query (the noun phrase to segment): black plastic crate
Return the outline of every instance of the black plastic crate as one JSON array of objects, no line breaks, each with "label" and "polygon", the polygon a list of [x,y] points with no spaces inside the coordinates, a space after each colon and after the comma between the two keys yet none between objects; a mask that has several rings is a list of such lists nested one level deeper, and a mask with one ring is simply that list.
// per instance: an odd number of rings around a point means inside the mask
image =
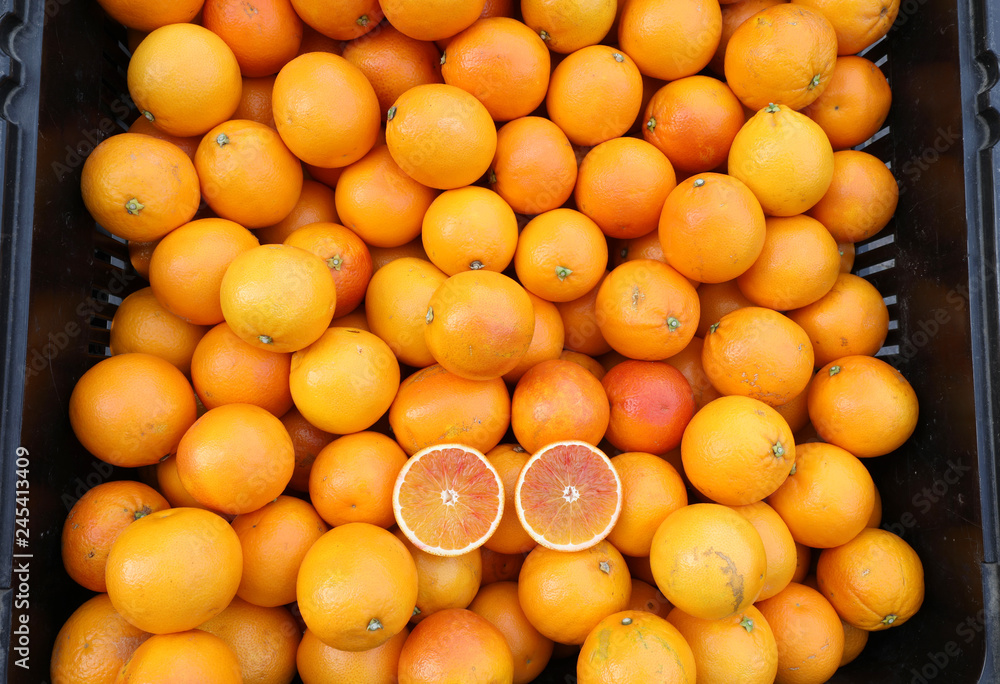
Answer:
[{"label": "black plastic crate", "polygon": [[[904,537],[920,553],[926,573],[926,601],[917,616],[901,627],[873,634],[862,656],[832,679],[840,683],[1000,682],[1000,598],[997,460],[1000,441],[1000,290],[997,212],[1000,201],[1000,156],[993,150],[1000,137],[1000,8],[993,0],[903,0],[898,20],[889,35],[865,55],[881,66],[892,85],[894,102],[887,125],[864,149],[889,162],[901,186],[900,204],[893,222],[875,239],[859,246],[854,271],[872,281],[886,298],[893,323],[881,356],[906,375],[920,398],[921,420],[911,440],[895,454],[867,461],[884,499],[883,526]],[[91,594],[71,581],[62,569],[59,541],[63,520],[78,496],[99,482],[136,475],[113,469],[86,453],[73,436],[66,410],[75,380],[108,353],[108,326],[121,297],[145,283],[129,267],[125,244],[97,229],[83,206],[78,187],[83,160],[99,141],[124,129],[136,116],[125,85],[126,36],[91,0],[0,0],[0,174],[3,178],[0,223],[0,312],[7,334],[0,337],[0,359],[3,365],[0,429],[0,638],[9,655],[0,662],[4,682],[46,683],[52,642],[64,619]],[[538,682],[574,682],[575,663],[555,660]],[[20,506],[16,492],[26,492],[28,506]],[[18,490],[20,475],[27,475],[27,490]],[[29,571],[11,572],[26,563]]]}]

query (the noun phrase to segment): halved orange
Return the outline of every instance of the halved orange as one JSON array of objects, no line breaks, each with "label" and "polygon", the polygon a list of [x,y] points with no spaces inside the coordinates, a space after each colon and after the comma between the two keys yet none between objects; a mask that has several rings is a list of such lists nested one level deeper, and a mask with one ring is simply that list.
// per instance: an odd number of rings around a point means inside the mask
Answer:
[{"label": "halved orange", "polygon": [[610,460],[601,450],[586,442],[571,440],[551,443],[539,449],[523,467],[516,485],[515,502],[518,518],[529,535],[542,546],[558,551],[578,551],[594,546],[608,535],[618,520],[622,504],[622,487],[620,478]]},{"label": "halved orange", "polygon": [[499,525],[504,510],[504,493],[501,478],[482,452],[474,448],[458,444],[442,444],[425,448],[413,455],[405,464],[397,477],[393,492],[393,508],[396,522],[407,538],[422,551],[441,556],[458,556],[476,549],[491,537]]}]

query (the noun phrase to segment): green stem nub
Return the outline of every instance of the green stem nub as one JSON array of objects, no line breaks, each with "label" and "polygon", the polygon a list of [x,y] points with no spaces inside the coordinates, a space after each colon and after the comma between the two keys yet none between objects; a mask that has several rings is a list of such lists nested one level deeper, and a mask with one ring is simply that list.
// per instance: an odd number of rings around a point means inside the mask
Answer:
[{"label": "green stem nub", "polygon": [[675,317],[672,316],[667,318],[667,325],[670,331],[675,331],[679,328],[681,324],[679,320]]},{"label": "green stem nub", "polygon": [[632,619],[628,617],[626,617],[621,620],[621,624],[625,626],[631,625],[632,623]]},{"label": "green stem nub", "polygon": [[488,176],[488,183],[491,185],[495,185],[497,182],[497,178],[494,170],[490,169]]},{"label": "green stem nub", "polygon": [[414,606],[412,614],[414,616],[421,614],[421,610],[418,607]]},{"label": "green stem nub", "polygon": [[550,34],[549,36],[548,32],[543,29],[539,32],[540,38],[544,41],[548,41],[550,38]]},{"label": "green stem nub", "polygon": [[398,108],[394,105],[388,109],[387,114],[387,121],[391,121],[394,117]]},{"label": "green stem nub", "polygon": [[778,442],[773,445],[772,449],[772,453],[773,453],[775,457],[781,458],[785,455],[786,451],[781,443]]},{"label": "green stem nub", "polygon": [[841,367],[838,365],[837,365],[830,367],[829,374],[831,377],[841,372]]},{"label": "green stem nub", "polygon": [[882,619],[882,624],[888,625],[892,625],[896,620],[898,616],[896,615],[889,615]]},{"label": "green stem nub", "polygon": [[148,505],[144,505],[141,509],[136,510],[134,514],[134,519],[137,520],[150,514],[152,510]]},{"label": "green stem nub", "polygon": [[811,80],[807,88],[808,90],[812,90],[820,84],[821,78],[821,74],[816,74]]},{"label": "green stem nub", "polygon": [[220,133],[216,139],[217,144],[221,147],[226,145],[231,141],[225,133]]},{"label": "green stem nub", "polygon": [[470,263],[470,270],[479,270],[485,267],[483,263],[479,260],[475,260]]},{"label": "green stem nub", "polygon": [[752,632],[754,628],[754,624],[752,619],[748,617],[744,616],[741,622],[739,623],[741,627],[743,627],[748,633]]},{"label": "green stem nub", "polygon": [[624,57],[621,53],[617,52],[614,52],[613,55],[615,61],[620,63],[624,62]]},{"label": "green stem nub", "polygon": [[258,338],[260,342],[266,345],[269,345],[273,343],[273,338],[267,335],[260,335]]},{"label": "green stem nub", "polygon": [[789,476],[795,475],[797,470],[797,464],[792,463],[794,464],[793,465],[789,473]]},{"label": "green stem nub", "polygon": [[610,564],[606,561],[599,561],[599,569],[606,574],[610,574]]},{"label": "green stem nub", "polygon": [[446,52],[442,52],[439,62],[442,66],[446,64]]},{"label": "green stem nub", "polygon": [[124,205],[128,213],[132,215],[138,215],[141,210],[145,208],[145,205],[141,204],[137,199],[133,197]]},{"label": "green stem nub", "polygon": [[343,264],[343,260],[340,254],[337,254],[332,257],[326,261],[328,267],[338,271],[340,271]]},{"label": "green stem nub", "polygon": [[154,116],[151,112],[147,110],[143,110],[142,114],[148,121],[152,122],[155,120]]},{"label": "green stem nub", "polygon": [[433,308],[429,307],[425,317],[426,323],[431,324],[434,319],[434,315]]},{"label": "green stem nub", "polygon": [[356,21],[357,25],[362,27],[366,27],[370,22],[370,18],[366,15],[361,15]]},{"label": "green stem nub", "polygon": [[693,186],[696,187],[700,187],[704,186],[705,182],[703,178],[698,178],[693,182]]},{"label": "green stem nub", "polygon": [[773,113],[778,112],[780,108],[776,103],[770,103],[765,107],[765,111],[769,113]]},{"label": "green stem nub", "polygon": [[383,629],[382,623],[376,618],[372,618],[367,627],[367,631],[377,631]]},{"label": "green stem nub", "polygon": [[719,326],[721,322],[717,322],[709,326],[709,332],[712,333],[716,332],[716,331]]},{"label": "green stem nub", "polygon": [[655,130],[657,123],[655,117],[651,117],[647,123],[646,124],[646,128],[651,132]]},{"label": "green stem nub", "polygon": [[562,266],[558,266],[555,270],[556,275],[560,281],[564,281],[573,271],[572,270]]}]

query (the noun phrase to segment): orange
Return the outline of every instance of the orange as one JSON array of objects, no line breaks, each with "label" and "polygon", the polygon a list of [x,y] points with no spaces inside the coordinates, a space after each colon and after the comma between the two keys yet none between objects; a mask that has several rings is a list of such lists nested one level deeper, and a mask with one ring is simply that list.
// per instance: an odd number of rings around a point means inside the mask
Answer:
[{"label": "orange", "polygon": [[505,501],[503,513],[499,524],[495,532],[484,544],[484,548],[500,554],[523,554],[535,547],[536,543],[521,525],[516,513],[515,493],[517,480],[521,470],[531,457],[522,446],[514,444],[500,444],[485,454],[487,458],[497,471],[502,481]]},{"label": "orange", "polygon": [[285,239],[283,244],[303,249],[312,253],[324,260],[332,277],[336,291],[334,317],[339,318],[355,310],[363,299],[372,274],[371,256],[367,247],[360,237],[344,226],[334,223],[313,223],[296,230]]},{"label": "orange", "polygon": [[310,473],[309,484],[310,499],[319,515],[333,527],[351,522],[364,522],[386,528],[394,524],[392,505],[392,490],[397,476],[406,461],[406,454],[390,437],[373,432],[360,432],[336,438],[319,452]]},{"label": "orange", "polygon": [[427,447],[452,442],[457,442],[487,452],[498,444],[510,425],[511,405],[510,396],[502,379],[470,380],[457,375],[436,364],[417,371],[401,382],[390,407],[388,416],[393,435],[407,455],[412,455]]},{"label": "orange", "polygon": [[157,301],[151,288],[147,287],[136,291],[125,298],[116,310],[111,322],[109,347],[112,355],[134,352],[145,353],[160,357],[174,365],[186,375],[190,374],[192,354],[208,328],[192,324],[176,316]]},{"label": "orange", "polygon": [[726,47],[725,60],[725,74],[728,85],[743,104],[752,110],[758,110],[772,103],[799,110],[815,101],[828,86],[837,57],[838,43],[834,28],[824,15],[801,4],[780,4],[765,8],[747,20],[734,31]]},{"label": "orange", "polygon": [[656,0],[629,0],[622,11],[618,31],[618,41],[624,51],[634,58],[641,72],[650,77],[671,81],[696,74],[707,65],[715,52],[723,29],[719,4],[708,0],[683,0],[667,5]]},{"label": "orange", "polygon": [[411,622],[417,624],[439,611],[456,608],[466,608],[474,598],[479,589],[482,572],[481,556],[478,548],[457,556],[439,556],[420,550],[410,542],[402,532],[397,529],[394,533],[406,546],[416,564],[418,577],[418,594]]},{"label": "orange", "polygon": [[715,388],[724,395],[740,395],[753,398],[772,406],[779,406],[790,401],[802,393],[812,376],[814,357],[809,337],[800,326],[783,315],[772,310],[759,307],[745,307],[728,313],[711,327],[705,339],[702,356],[704,370]]},{"label": "orange", "polygon": [[[664,453],[679,446],[684,429],[695,412],[694,395],[689,382],[677,368],[661,362],[626,360],[609,370],[601,381],[610,403],[610,419],[606,437],[615,447],[627,451],[643,451],[658,454]],[[645,555],[631,553],[621,549],[628,555]]]},{"label": "orange", "polygon": [[628,610],[645,611],[665,618],[673,607],[656,587],[640,579],[632,578],[632,588]]},{"label": "orange", "polygon": [[204,0],[182,0],[162,5],[151,5],[144,3],[138,3],[131,0],[100,0],[99,4],[114,20],[132,29],[143,32],[148,32],[168,24],[191,22],[202,9]]},{"label": "orange", "polygon": [[831,548],[848,542],[866,527],[874,506],[874,485],[866,467],[853,455],[831,444],[810,443],[797,445],[794,470],[778,489],[767,500],[785,521],[795,541],[813,548]]},{"label": "orange", "polygon": [[275,75],[254,78],[243,77],[242,82],[242,90],[240,102],[231,118],[251,120],[265,125],[276,130],[274,119],[272,103],[273,88],[275,80]]},{"label": "orange", "polygon": [[558,359],[563,349],[565,338],[564,325],[556,305],[529,292],[529,298],[531,299],[535,318],[535,322],[531,344],[516,367],[502,376],[505,381],[515,383],[529,370],[543,361]]},{"label": "orange", "polygon": [[418,40],[433,41],[452,37],[470,26],[481,16],[486,0],[420,0],[381,0],[381,6],[389,23],[394,26],[402,33]]},{"label": "orange", "polygon": [[658,527],[667,516],[689,503],[683,480],[674,468],[666,461],[650,453],[636,452],[627,452],[614,457],[611,461],[622,482],[622,510],[618,520],[608,537],[609,541],[624,554],[639,557],[648,556],[652,546],[652,541]]},{"label": "orange", "polygon": [[184,150],[169,142],[137,133],[122,133],[102,141],[86,159],[81,176],[81,190],[85,206],[95,220],[112,234],[128,240],[149,241],[158,239],[191,219],[197,210],[200,200],[197,177],[193,163]]},{"label": "orange", "polygon": [[709,620],[693,617],[675,607],[666,618],[679,631],[691,649],[697,669],[697,682],[707,684],[725,684],[736,681],[746,684],[772,684],[778,668],[778,654],[774,634],[759,610],[753,606],[749,606],[744,610],[722,620]]},{"label": "orange", "polygon": [[335,436],[312,425],[304,418],[297,408],[293,407],[280,418],[292,439],[295,455],[295,466],[289,487],[297,491],[304,492],[308,491],[309,476],[312,466],[319,451],[333,440]]},{"label": "orange", "polygon": [[406,90],[417,85],[443,82],[440,64],[440,52],[433,43],[414,39],[401,33],[390,24],[381,24],[378,30],[345,44],[342,56],[359,69],[371,83],[377,95],[381,117],[384,122],[389,108]]},{"label": "orange", "polygon": [[566,349],[563,349],[559,357],[561,359],[570,361],[579,365],[595,376],[598,380],[602,380],[606,372],[600,362],[593,358],[584,354]]},{"label": "orange", "polygon": [[635,681],[667,681],[679,684],[693,684],[702,678],[691,648],[680,632],[663,618],[644,611],[629,610],[611,614],[597,624],[582,645],[577,665],[578,683],[583,684],[596,684],[613,681],[621,681],[623,677],[635,677]]},{"label": "orange", "polygon": [[866,527],[876,528],[881,526],[882,514],[882,505],[881,496],[877,487],[874,487],[874,504],[872,514],[867,523]]},{"label": "orange", "polygon": [[513,369],[528,350],[533,335],[534,315],[531,301],[524,289],[512,279],[492,271],[478,270],[462,272],[452,276],[439,286],[429,300],[424,335],[427,347],[436,361],[451,372],[469,379],[486,380],[499,377]]},{"label": "orange", "polygon": [[[335,188],[344,167],[326,168],[304,163],[303,165],[305,170],[311,178],[325,185],[330,188]],[[376,140],[376,144],[384,139],[380,130]]]},{"label": "orange", "polygon": [[616,2],[612,0],[521,0],[520,5],[525,24],[539,34],[549,49],[556,53],[569,54],[585,47],[597,44],[608,34],[616,15]]},{"label": "orange", "polygon": [[881,347],[889,331],[889,313],[883,298],[876,288],[864,279],[850,274],[840,273],[832,289],[820,299],[810,305],[788,312],[788,317],[803,328],[812,342],[816,366],[823,366],[844,356],[861,355],[874,355]]},{"label": "orange", "polygon": [[354,328],[370,332],[370,327],[368,324],[365,312],[363,306],[359,306],[351,312],[341,317],[333,319],[330,327]]},{"label": "orange", "polygon": [[540,634],[531,624],[520,606],[518,598],[518,585],[514,582],[505,581],[491,584],[480,589],[468,609],[487,620],[502,633],[512,653],[514,667],[513,684],[528,684],[541,674],[551,658],[554,642]]},{"label": "orange", "polygon": [[202,193],[206,201],[216,214],[250,228],[269,226],[286,218],[296,205],[302,188],[303,176],[300,162],[287,148],[276,131],[268,126],[252,121],[228,121],[213,128],[205,135],[195,155],[195,166],[200,179]]},{"label": "orange", "polygon": [[301,635],[299,627],[291,612],[285,606],[271,607],[257,607],[237,597],[219,614],[200,626],[199,630],[215,635],[224,641],[234,652],[239,662],[244,684],[282,684],[294,678],[296,667],[296,654]]},{"label": "orange", "polygon": [[220,295],[223,313],[232,330],[244,341],[258,348],[276,352],[290,352],[302,349],[316,341],[328,327],[336,307],[336,291],[326,263],[320,257],[297,247],[281,245],[263,245],[242,253],[231,262],[222,280]]},{"label": "orange", "polygon": [[837,58],[828,86],[821,96],[801,111],[822,126],[835,150],[845,149],[859,145],[874,135],[882,126],[887,116],[892,98],[889,84],[881,70],[872,62],[862,57],[850,55]]},{"label": "orange", "polygon": [[734,140],[729,153],[728,168],[729,174],[745,183],[758,199],[766,215],[791,216],[805,212],[818,202],[828,189],[833,177],[834,158],[830,142],[821,128],[809,118],[782,105],[769,104],[747,121]]},{"label": "orange", "polygon": [[718,46],[709,64],[709,69],[719,76],[724,76],[724,60],[728,43],[736,29],[752,16],[761,10],[789,0],[740,0],[739,2],[729,3],[721,2],[721,34]]},{"label": "orange", "polygon": [[373,265],[376,269],[369,283],[364,304],[367,320],[372,332],[384,340],[402,363],[419,368],[436,363],[426,343],[424,333],[428,304],[433,294],[447,279],[447,275],[424,258],[406,256],[393,260],[380,269],[377,265],[378,254],[373,252]]},{"label": "orange", "polygon": [[378,26],[384,17],[378,0],[348,0],[332,5],[322,0],[292,0],[292,4],[296,12],[306,24],[322,34],[338,41],[352,40],[369,33]]},{"label": "orange", "polygon": [[691,341],[684,349],[667,359],[666,363],[678,369],[689,383],[693,394],[696,412],[707,404],[722,395],[712,385],[702,365],[702,356],[704,341],[701,337],[693,337]]},{"label": "orange", "polygon": [[548,444],[534,453],[519,473],[515,493],[515,504],[519,520],[530,536],[543,547],[564,552],[585,550],[599,545],[614,527],[620,515],[622,504],[622,484],[614,466],[601,450],[585,442],[568,440]]},{"label": "orange", "polygon": [[525,558],[526,554],[521,553],[515,554],[502,554],[494,552],[484,546],[480,549],[483,563],[483,574],[481,586],[500,581],[516,581]]},{"label": "orange", "polygon": [[288,384],[292,354],[269,352],[248,344],[234,334],[227,323],[223,322],[213,328],[202,338],[194,352],[191,374],[195,391],[206,410],[227,404],[240,403],[251,404],[261,407],[277,417],[284,415],[292,406],[292,399]]},{"label": "orange", "polygon": [[422,219],[421,240],[429,259],[446,274],[450,276],[462,271],[483,269],[500,272],[505,270],[513,258],[518,239],[518,224],[513,210],[498,194],[484,188],[470,186],[446,191],[431,202]]},{"label": "orange", "polygon": [[625,239],[639,237],[655,230],[663,204],[675,185],[674,171],[666,156],[650,143],[632,138],[618,138],[601,143],[588,152],[581,165],[574,195],[579,210],[593,220],[607,236]]},{"label": "orange", "polygon": [[184,320],[200,325],[214,325],[223,321],[224,317],[221,302],[221,287],[224,276],[232,262],[240,255],[258,246],[256,237],[237,223],[225,219],[209,218],[190,222],[173,231],[158,244],[150,260],[149,277],[151,288],[158,301],[167,309]]},{"label": "orange", "polygon": [[103,359],[93,366],[76,382],[69,399],[69,419],[75,435],[86,450],[98,458],[113,465],[132,467],[153,464],[174,451],[186,430],[196,421],[196,407],[194,393],[187,380],[177,368],[161,358],[141,353],[127,353]]},{"label": "orange", "polygon": [[807,384],[806,388],[798,395],[784,404],[774,407],[777,412],[786,420],[793,434],[797,434],[809,423],[808,408],[808,404],[807,400],[808,396],[809,385]]},{"label": "orange", "polygon": [[415,86],[401,95],[388,111],[386,130],[386,142],[393,158],[405,173],[421,184],[437,189],[453,189],[474,183],[488,170],[496,149],[496,129],[487,109],[474,96],[459,88],[444,84],[428,84]]},{"label": "orange", "polygon": [[571,209],[559,208],[537,216],[528,223],[521,232],[514,255],[514,266],[519,279],[526,289],[545,300],[556,302],[567,302],[581,297],[597,285],[607,266],[608,253],[606,240],[599,226],[584,214]]},{"label": "orange", "polygon": [[242,84],[239,64],[233,52],[219,36],[207,29],[193,24],[177,23],[154,29],[136,48],[129,62],[127,77],[129,93],[140,113],[165,132],[177,136],[191,136],[202,135],[215,126],[231,118],[240,101]]},{"label": "orange", "polygon": [[471,93],[482,103],[495,121],[508,121],[531,114],[544,101],[550,74],[550,54],[544,42],[538,34],[520,22],[506,17],[480,19],[450,41],[441,61],[441,73],[445,82]]},{"label": "orange", "polygon": [[758,603],[757,607],[773,631],[778,651],[778,671],[774,681],[778,684],[819,684],[827,681],[839,667],[844,648],[844,632],[836,613],[827,600],[812,588],[793,582],[776,596]]},{"label": "orange", "polygon": [[153,512],[169,508],[168,501],[150,487],[141,483],[128,480],[102,483],[87,491],[72,507],[62,529],[61,553],[66,572],[74,581],[92,591],[102,592],[106,590],[105,574],[108,552],[120,532],[133,522]]},{"label": "orange", "polygon": [[231,524],[239,539],[243,555],[243,572],[236,594],[243,600],[256,606],[271,607],[292,603],[296,596],[296,579],[299,567],[307,551],[329,528],[309,503],[293,497],[282,495],[254,511],[236,516]]},{"label": "orange", "polygon": [[697,412],[685,431],[681,446],[684,472],[694,487],[711,500],[730,506],[744,505],[760,501],[777,490],[787,477],[794,464],[796,451],[791,432],[785,420],[770,407],[755,399],[742,396],[726,396],[715,400]]},{"label": "orange", "polygon": [[[551,76],[546,102],[549,118],[562,129],[570,141],[577,145],[592,146],[622,135],[629,129],[639,113],[642,105],[642,79],[638,68],[628,55],[609,46],[591,45],[571,53],[556,66]],[[596,111],[602,112],[600,117],[591,115]]]},{"label": "orange", "polygon": [[885,227],[895,212],[898,202],[899,188],[891,170],[880,160],[869,153],[853,150],[846,150],[834,153],[834,176],[829,188],[820,200],[810,209],[809,214],[824,225],[838,242],[857,242],[872,237]]},{"label": "orange", "polygon": [[293,355],[290,379],[290,387],[295,405],[310,423],[323,430],[336,434],[348,434],[368,429],[389,409],[399,383],[399,366],[389,347],[372,333],[351,328],[329,328],[315,343]]},{"label": "orange", "polygon": [[765,217],[759,202],[749,188],[737,178],[717,173],[700,173],[680,182],[666,198],[658,219],[658,234],[666,262],[686,277],[702,283],[719,283],[731,280],[742,274],[755,263],[766,243]]},{"label": "orange", "polygon": [[399,656],[403,646],[409,635],[409,630],[404,627],[398,634],[378,647],[364,651],[343,651],[332,648],[321,641],[310,631],[306,630],[299,645],[296,659],[298,673],[304,684],[348,684],[361,681],[371,684],[398,684],[397,675]]},{"label": "orange", "polygon": [[869,632],[866,630],[859,629],[841,620],[844,631],[844,652],[840,663],[841,667],[855,660],[861,653],[868,642]]},{"label": "orange", "polygon": [[894,368],[883,361],[869,356],[847,356],[828,364],[819,370],[809,392],[808,407],[811,422],[822,439],[845,449],[856,456],[864,458],[884,455],[900,447],[910,436],[916,427],[918,415],[918,402],[915,392],[907,380]]},{"label": "orange", "polygon": [[374,89],[360,70],[344,58],[326,52],[313,52],[298,56],[281,68],[275,81],[272,98],[275,122],[279,134],[292,153],[305,163],[327,168],[347,166],[361,158],[375,145],[380,129],[379,103]]},{"label": "orange", "polygon": [[294,448],[287,432],[279,420],[262,408],[249,404],[228,404],[207,411],[185,434],[177,447],[177,470],[184,488],[200,503],[222,513],[241,514],[256,510],[277,497],[287,486],[294,468]]},{"label": "orange", "polygon": [[256,0],[251,11],[241,0],[208,0],[205,5],[202,21],[203,26],[220,36],[232,50],[244,76],[259,77],[275,74],[282,66],[298,54],[303,32],[303,22],[296,13],[290,0]]},{"label": "orange", "polygon": [[327,532],[312,545],[302,561],[297,578],[297,603],[306,627],[326,644],[339,650],[362,651],[374,648],[386,642],[405,628],[416,602],[418,581],[416,567],[404,544],[386,530],[366,523],[348,523]]},{"label": "orange", "polygon": [[595,445],[601,441],[608,427],[610,411],[608,397],[600,381],[584,368],[570,361],[553,359],[539,363],[526,372],[517,383],[511,402],[511,426],[518,443],[531,453],[553,442],[569,439],[576,439]]},{"label": "orange", "polygon": [[793,575],[792,582],[796,582],[800,583],[805,580],[810,571],[812,558],[812,549],[796,542],[795,544],[796,550],[796,564],[795,571]]},{"label": "orange", "polygon": [[145,117],[140,115],[136,119],[131,125],[128,130],[129,133],[143,134],[149,136],[172,143],[178,147],[193,160],[195,152],[201,139],[200,136],[183,137],[171,135],[162,131]]},{"label": "orange", "polygon": [[[165,634],[192,629],[221,612],[236,594],[242,570],[242,554],[238,537],[226,521],[214,513],[195,508],[175,508],[152,513],[132,523],[120,533],[109,553],[107,567],[108,594],[116,610],[133,625],[153,634]],[[170,602],[162,599],[167,595],[171,596]]]},{"label": "orange", "polygon": [[491,536],[498,526],[504,507],[504,493],[499,475],[479,450],[459,444],[444,444],[425,448],[412,456],[403,467],[396,480],[392,496],[394,514],[399,528],[416,547],[431,554],[443,556],[458,556],[477,549]]},{"label": "orange", "polygon": [[502,632],[481,616],[466,609],[447,609],[439,612],[417,625],[404,645],[399,660],[399,681],[408,684],[435,684],[439,682],[461,682],[471,684],[490,684],[494,682],[512,682],[514,667],[511,650]]},{"label": "orange", "polygon": [[138,646],[151,636],[127,622],[114,608],[107,594],[98,594],[85,602],[77,608],[62,626],[56,636],[50,660],[50,675],[53,681],[62,684],[110,684]]},{"label": "orange", "polygon": [[765,222],[766,230],[763,247],[757,260],[736,279],[741,292],[757,305],[783,311],[812,304],[828,293],[835,283],[840,272],[841,258],[836,241],[823,224],[805,215],[787,217],[768,217]]},{"label": "orange", "polygon": [[543,636],[563,644],[582,644],[593,629],[607,616],[626,608],[631,590],[631,579],[623,557],[609,542],[602,541],[590,548],[576,551],[558,551],[538,546],[526,558],[518,579],[518,595],[520,605],[529,621]]},{"label": "orange", "polygon": [[792,534],[781,516],[767,503],[761,501],[751,504],[733,507],[734,510],[748,520],[758,532],[764,545],[767,569],[765,575],[765,582],[757,600],[763,600],[777,594],[792,581],[796,569],[797,555],[796,546]]},{"label": "orange", "polygon": [[842,242],[838,244],[841,257],[841,265],[840,269],[841,273],[851,273],[854,264],[855,256],[855,247],[853,243],[846,242]]},{"label": "orange", "polygon": [[572,196],[578,173],[576,157],[571,144],[560,128],[547,119],[535,116],[527,116],[506,123],[498,130],[497,147],[489,175],[490,186],[517,212],[527,215],[541,214],[562,206]]},{"label": "orange", "polygon": [[721,320],[723,316],[737,309],[755,305],[739,290],[736,279],[718,283],[704,283],[697,289],[701,310],[701,315],[697,332],[698,336],[704,338],[709,334],[710,327]]},{"label": "orange", "polygon": [[122,668],[115,682],[122,684],[142,683],[147,684],[166,684],[177,681],[210,682],[214,684],[239,684],[246,681],[243,677],[239,660],[233,650],[220,638],[199,629],[154,635],[140,646]]},{"label": "orange", "polygon": [[[655,229],[643,236],[626,240],[619,240],[612,244],[609,240],[609,248],[611,252],[611,266],[615,267],[627,261],[639,259],[650,259],[666,263],[658,233]],[[695,283],[691,284],[698,287]]]},{"label": "orange", "polygon": [[514,10],[514,0],[486,0],[481,16],[482,18],[500,16],[513,16]]},{"label": "orange", "polygon": [[287,216],[276,224],[255,230],[256,235],[262,244],[275,244],[282,243],[291,233],[300,228],[315,223],[338,223],[339,219],[335,202],[335,194],[333,190],[323,184],[313,180],[304,180],[301,193],[295,206]]},{"label": "orange", "polygon": [[671,603],[684,612],[703,619],[720,620],[741,612],[753,603],[763,587],[766,570],[765,550],[759,534],[747,520],[731,509],[717,504],[691,504],[672,513],[662,522],[653,539],[650,557],[651,568],[657,585]]},{"label": "orange", "polygon": [[604,272],[598,285],[582,296],[569,302],[556,303],[564,325],[564,344],[567,349],[593,357],[609,352],[611,348],[604,337],[599,324],[603,317],[597,310],[596,302],[599,291],[608,274]]},{"label": "orange", "polygon": [[[198,508],[206,510],[211,510],[206,506],[200,503],[186,490],[181,482],[177,471],[175,455],[171,455],[159,461],[155,466],[157,485],[158,490],[170,503],[173,508]],[[222,515],[228,521],[232,516]]]},{"label": "orange", "polygon": [[139,276],[148,281],[149,277],[149,263],[153,252],[159,241],[160,240],[142,242],[128,240],[129,261],[134,270]]},{"label": "orange", "polygon": [[843,620],[852,626],[869,631],[878,631],[903,624],[919,610],[924,598],[924,573],[920,559],[910,545],[893,533],[879,529],[867,528],[844,545],[822,551],[817,567],[817,580],[820,591],[833,605]]},{"label": "orange", "polygon": [[657,261],[642,259],[624,263],[614,269],[601,285],[596,299],[596,314],[601,333],[613,349],[630,358],[642,360],[660,360],[672,356],[686,347],[696,332],[700,307],[696,290],[681,274],[668,265]]},{"label": "orange", "polygon": [[892,26],[897,16],[900,5],[899,0],[852,0],[848,2],[827,0],[795,0],[800,4],[822,13],[828,18],[836,32],[839,55],[851,55],[860,52],[885,36]]},{"label": "orange", "polygon": [[704,172],[717,168],[725,162],[734,138],[744,123],[743,109],[739,101],[726,84],[709,76],[695,75],[667,83],[654,94],[645,108],[643,116],[643,137],[663,153],[677,169],[686,172]]},{"label": "orange", "polygon": [[336,188],[337,210],[344,224],[355,232],[368,244],[381,247],[396,247],[406,243],[420,235],[422,221],[437,192],[410,178],[397,164],[386,146],[378,145],[359,161],[344,169]]}]

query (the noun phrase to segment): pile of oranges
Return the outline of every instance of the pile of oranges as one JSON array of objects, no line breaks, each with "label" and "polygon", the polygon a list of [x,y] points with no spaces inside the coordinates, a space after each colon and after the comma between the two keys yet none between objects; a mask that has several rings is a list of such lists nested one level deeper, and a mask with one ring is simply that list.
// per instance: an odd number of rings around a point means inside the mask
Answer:
[{"label": "pile of oranges", "polygon": [[96,485],[72,508],[62,532],[63,558],[69,577],[97,594],[74,612],[58,635],[50,666],[54,683],[357,683],[527,683],[555,659],[574,658],[579,682],[820,683],[860,654],[870,633],[904,624],[923,602],[923,569],[912,547],[880,527],[880,497],[863,459],[892,456],[917,427],[918,401],[907,380],[876,356],[889,330],[889,310],[876,288],[851,272],[855,244],[882,231],[896,210],[898,187],[884,162],[856,148],[881,128],[892,100],[886,77],[860,52],[887,34],[899,0],[349,0],[98,0],[129,32],[128,88],[140,114],[129,131],[104,140],[85,161],[82,200],[99,225],[128,244],[132,265],[150,284],[125,298],[112,321],[110,355],[81,376],[68,403],[71,425],[85,450],[135,477]]}]

